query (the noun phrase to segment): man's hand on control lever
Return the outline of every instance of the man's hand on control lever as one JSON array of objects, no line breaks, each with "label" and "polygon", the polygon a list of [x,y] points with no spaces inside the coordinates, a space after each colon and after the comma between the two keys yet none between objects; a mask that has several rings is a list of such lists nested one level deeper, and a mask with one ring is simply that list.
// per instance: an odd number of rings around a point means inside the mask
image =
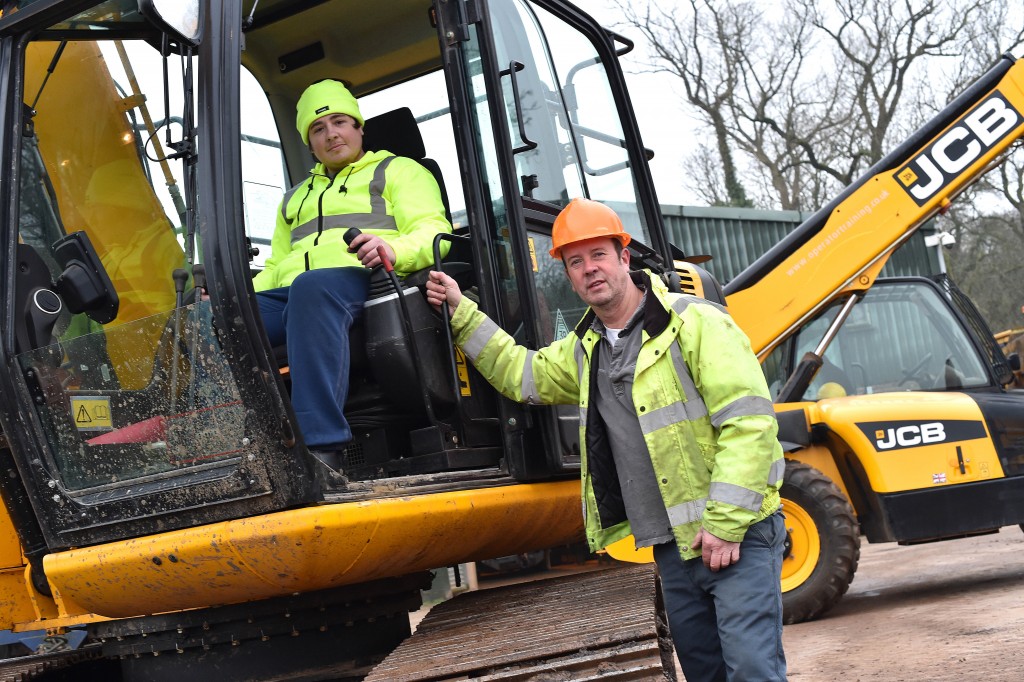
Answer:
[{"label": "man's hand on control lever", "polygon": [[442,303],[447,301],[449,308],[449,316],[453,315],[462,298],[462,292],[455,280],[443,272],[431,271],[426,284],[426,299],[436,309],[440,310]]},{"label": "man's hand on control lever", "polygon": [[396,261],[396,255],[392,247],[379,236],[361,232],[356,228],[349,228],[343,238],[349,246],[348,251],[356,254],[363,266],[370,268],[382,264],[377,250],[377,246],[383,246],[390,262],[393,266]]}]

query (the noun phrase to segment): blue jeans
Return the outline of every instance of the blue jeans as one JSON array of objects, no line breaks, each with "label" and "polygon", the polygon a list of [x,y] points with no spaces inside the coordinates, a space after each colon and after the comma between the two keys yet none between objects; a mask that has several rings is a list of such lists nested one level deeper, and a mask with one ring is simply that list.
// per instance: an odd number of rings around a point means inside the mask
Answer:
[{"label": "blue jeans", "polygon": [[671,632],[682,670],[688,682],[761,682],[786,680],[786,664],[782,644],[782,606],[780,576],[785,533],[784,520],[779,511],[749,528],[741,544],[739,562],[715,573],[706,568],[701,558],[682,561],[675,542],[655,546],[654,552],[659,571]]},{"label": "blue jeans", "polygon": [[300,274],[290,286],[257,293],[257,301],[270,344],[276,346],[286,343],[292,387],[291,401],[307,447],[317,449],[337,449],[352,438],[351,430],[343,414],[343,408],[348,394],[350,363],[349,331],[353,322],[360,317],[368,294],[369,270],[353,267],[312,270]]}]

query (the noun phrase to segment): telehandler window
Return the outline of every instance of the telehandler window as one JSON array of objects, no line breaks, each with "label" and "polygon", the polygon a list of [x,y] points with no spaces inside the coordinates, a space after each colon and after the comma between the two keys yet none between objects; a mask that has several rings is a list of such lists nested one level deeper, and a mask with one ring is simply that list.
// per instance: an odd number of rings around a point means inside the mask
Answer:
[{"label": "telehandler window", "polygon": [[[947,302],[928,280],[908,280],[878,282],[855,307],[825,353],[825,363],[802,398],[809,401],[845,395],[924,390],[956,390],[985,387],[993,385],[981,357]],[[775,396],[789,373],[805,352],[814,350],[842,303],[831,306],[770,354],[763,366]]]}]

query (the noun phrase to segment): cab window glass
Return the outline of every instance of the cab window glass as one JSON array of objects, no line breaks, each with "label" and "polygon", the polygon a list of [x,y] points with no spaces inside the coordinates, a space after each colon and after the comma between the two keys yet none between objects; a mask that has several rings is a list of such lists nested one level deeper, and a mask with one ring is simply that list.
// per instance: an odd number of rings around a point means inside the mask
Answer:
[{"label": "cab window glass", "polygon": [[[25,99],[36,104],[25,110],[22,156],[22,183],[27,191],[21,209],[29,216],[20,238],[47,253],[58,236],[81,230],[90,237],[121,301],[115,324],[128,322],[176,307],[173,271],[186,265],[183,228],[186,211],[183,197],[181,161],[167,158],[175,151],[166,145],[165,131],[169,124],[173,140],[181,140],[182,85],[180,71],[170,101],[171,122],[164,121],[163,90],[159,53],[143,41],[71,42],[40,41],[29,44],[25,57]],[[29,226],[38,224],[43,216],[51,228],[42,242]]]},{"label": "cab window glass", "polygon": [[[143,490],[147,484],[157,490],[166,474],[186,470],[201,476],[213,475],[219,464],[236,461],[243,446],[245,413],[212,326],[209,303],[193,296],[189,267],[201,259],[198,237],[189,237],[189,155],[202,152],[186,134],[195,113],[190,94],[198,59],[173,53],[165,63],[158,49],[146,40],[95,40],[106,32],[88,29],[96,23],[117,30],[120,14],[106,2],[56,26],[58,32],[79,31],[75,40],[40,39],[29,43],[25,50],[21,148],[18,160],[19,191],[15,307],[23,313],[15,318],[17,359],[35,410],[34,423],[49,446],[47,470],[70,494],[114,496]],[[61,278],[73,266],[62,246],[69,236],[91,244],[98,270],[104,271],[110,283]],[[109,309],[93,307],[94,286],[105,288]],[[138,15],[129,7],[126,21],[138,22]]]},{"label": "cab window glass", "polygon": [[[241,112],[241,147],[244,213],[246,234],[255,250],[252,264],[261,268],[270,254],[270,246],[280,202],[288,186],[278,130],[266,93],[248,70],[242,67],[240,80]],[[295,128],[281,126],[286,131]]]},{"label": "cab window glass", "polygon": [[628,231],[639,241],[649,244],[645,218],[639,210],[635,183],[627,153],[621,123],[606,70],[594,46],[576,28],[544,9],[521,0],[492,9],[504,94],[517,171],[521,180],[523,194],[562,207],[575,197],[583,196],[609,204],[619,213]]},{"label": "cab window glass", "polygon": [[[247,235],[259,252],[253,259],[253,266],[262,267],[270,253],[270,244],[282,198],[289,185],[278,129],[286,135],[296,135],[293,119],[276,124],[265,92],[251,74],[243,68],[241,82],[241,97],[242,161],[244,205]],[[438,71],[409,80],[387,89],[358,98],[360,111],[372,127],[374,117],[405,106],[411,109],[424,144],[427,158],[435,160],[440,168],[451,210],[453,226],[457,228],[465,224],[465,203],[444,74]],[[299,169],[296,177],[301,177],[316,161],[309,156],[308,167]]]},{"label": "cab window glass", "polygon": [[446,84],[443,72],[436,71],[404,82],[390,88],[358,98],[360,109],[366,120],[401,107],[408,107],[412,112],[424,144],[426,157],[436,161],[441,170],[452,215],[453,227],[457,228],[465,224],[465,201]]}]

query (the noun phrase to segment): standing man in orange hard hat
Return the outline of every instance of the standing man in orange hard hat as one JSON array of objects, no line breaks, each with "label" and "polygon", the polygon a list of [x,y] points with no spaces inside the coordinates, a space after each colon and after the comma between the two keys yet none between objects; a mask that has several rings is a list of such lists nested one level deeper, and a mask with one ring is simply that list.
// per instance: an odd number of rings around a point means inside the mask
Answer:
[{"label": "standing man in orange hard hat", "polygon": [[435,307],[448,302],[456,341],[480,372],[509,399],[535,404],[575,403],[579,404],[583,508],[588,545],[595,551],[633,533],[638,548],[653,545],[676,649],[686,680],[786,680],[780,578],[785,530],[779,507],[784,461],[766,380],[745,336],[724,309],[703,299],[668,292],[662,281],[647,270],[630,272],[629,236],[615,212],[598,202],[575,198],[557,217],[553,227],[551,256],[562,260],[574,291],[590,307],[573,333],[538,351],[521,347],[461,293],[455,281],[442,273],[432,272],[426,296]]}]

